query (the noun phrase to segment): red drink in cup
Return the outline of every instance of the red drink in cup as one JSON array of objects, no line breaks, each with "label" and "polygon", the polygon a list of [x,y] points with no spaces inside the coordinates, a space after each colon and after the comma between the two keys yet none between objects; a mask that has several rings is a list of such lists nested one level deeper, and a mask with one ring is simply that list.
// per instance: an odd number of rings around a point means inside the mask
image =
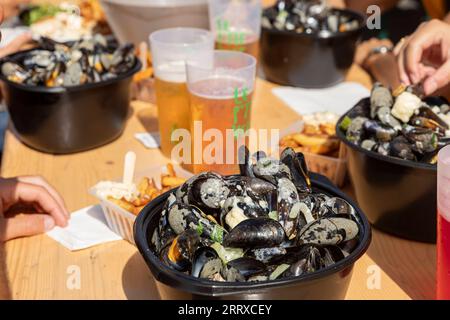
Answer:
[{"label": "red drink in cup", "polygon": [[438,228],[437,251],[437,299],[444,300],[450,300],[450,146],[447,146],[440,151],[438,157]]}]

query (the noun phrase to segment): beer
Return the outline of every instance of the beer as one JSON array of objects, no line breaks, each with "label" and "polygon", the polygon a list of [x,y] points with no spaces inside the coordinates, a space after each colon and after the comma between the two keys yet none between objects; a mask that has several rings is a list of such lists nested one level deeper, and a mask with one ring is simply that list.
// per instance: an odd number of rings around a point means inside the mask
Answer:
[{"label": "beer", "polygon": [[221,50],[227,50],[238,51],[249,54],[258,59],[259,51],[259,41],[258,37],[254,34],[248,31],[235,31],[231,30],[227,32],[221,32],[217,35],[216,39],[215,44],[216,49]]},{"label": "beer", "polygon": [[[177,140],[181,133],[181,140],[183,140],[183,132],[190,129],[190,116],[189,97],[187,87],[186,63],[194,52],[196,57],[199,56],[203,57],[209,53],[212,54],[214,47],[214,37],[212,33],[205,30],[193,28],[170,28],[155,31],[150,36],[150,40],[153,64],[155,75],[155,84],[156,102],[158,109],[160,138],[161,142],[161,151],[167,157],[172,158],[172,152],[179,142],[171,140],[173,135]],[[186,148],[177,153],[172,161],[182,162],[189,171],[191,161],[190,156],[185,153]]]},{"label": "beer", "polygon": [[[193,134],[193,169],[194,173],[199,173],[205,171],[214,171],[224,175],[235,174],[239,172],[237,157],[237,153],[243,134],[250,127],[250,120],[252,93],[245,85],[245,82],[241,79],[229,76],[224,76],[220,77],[215,77],[203,80],[190,84],[189,90],[190,94],[191,114],[192,123],[191,130]],[[209,129],[216,129],[220,132],[222,137],[221,141],[215,141],[218,147],[210,152],[205,152],[212,141],[203,141],[204,132]],[[202,133],[192,127],[196,122],[201,123]],[[209,163],[212,161],[203,156],[212,155],[215,163]],[[226,129],[230,129],[229,133]]]},{"label": "beer", "polygon": [[158,109],[159,125],[161,144],[161,151],[165,156],[170,158],[173,146],[178,142],[171,142],[172,132],[177,129],[190,129],[190,118],[189,97],[187,88],[184,62],[180,62],[160,67],[155,78],[156,101]]}]

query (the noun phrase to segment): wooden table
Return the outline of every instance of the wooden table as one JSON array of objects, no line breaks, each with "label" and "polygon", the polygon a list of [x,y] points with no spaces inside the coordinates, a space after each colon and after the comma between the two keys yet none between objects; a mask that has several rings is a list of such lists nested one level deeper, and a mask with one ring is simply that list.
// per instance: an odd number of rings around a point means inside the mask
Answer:
[{"label": "wooden table", "polygon": [[[124,241],[114,242],[78,252],[70,252],[47,236],[43,235],[11,241],[6,246],[8,272],[13,298],[21,299],[159,299],[151,274],[135,247]],[[166,163],[158,150],[146,150],[132,135],[137,132],[152,131],[157,130],[156,107],[148,104],[133,101],[131,113],[123,136],[111,144],[94,150],[73,155],[57,156],[40,153],[29,148],[20,143],[11,131],[7,131],[1,173],[5,177],[30,174],[41,174],[59,190],[65,199],[69,210],[73,211],[95,203],[95,199],[88,195],[87,189],[100,180],[113,179],[121,175],[123,154],[130,149],[138,154],[137,170],[145,169],[147,166]],[[356,264],[347,299],[429,299],[434,297],[435,246],[415,243],[395,238],[374,230],[372,245],[367,253]],[[298,115],[270,93],[274,85],[262,80],[258,80],[253,107],[253,124],[255,128],[283,128],[298,119]],[[80,267],[81,289],[71,290],[66,286],[71,266]],[[366,74],[354,66],[349,74],[349,78],[370,87],[370,80]],[[378,270],[381,277],[378,289],[371,273]]]}]

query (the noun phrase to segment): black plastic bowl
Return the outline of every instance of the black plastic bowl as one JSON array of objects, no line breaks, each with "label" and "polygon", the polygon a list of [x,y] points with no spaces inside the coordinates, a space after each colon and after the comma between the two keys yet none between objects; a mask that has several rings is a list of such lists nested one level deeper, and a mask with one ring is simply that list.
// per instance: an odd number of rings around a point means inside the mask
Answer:
[{"label": "black plastic bowl", "polygon": [[[27,145],[33,148],[47,153],[60,154],[79,152],[100,146],[112,141],[120,136],[124,128],[129,108],[130,96],[130,85],[133,75],[141,69],[141,64],[137,58],[134,67],[125,73],[111,80],[71,87],[60,87],[50,88],[42,86],[32,86],[10,82],[0,71],[0,78],[4,84],[5,99],[12,122],[20,140]],[[24,51],[6,57],[0,61],[0,66],[7,61],[18,61],[30,51]]]},{"label": "black plastic bowl", "polygon": [[376,228],[396,236],[411,240],[430,243],[436,243],[436,227],[437,215],[436,211],[437,195],[437,169],[435,165],[404,160],[379,154],[365,149],[348,141],[339,126],[346,114],[338,121],[336,130],[338,138],[347,146],[348,154],[348,166],[349,174],[354,185],[355,192],[358,203],[366,214],[369,220]]},{"label": "black plastic bowl", "polygon": [[172,269],[164,264],[160,260],[153,252],[149,245],[154,230],[158,224],[162,209],[170,192],[164,194],[153,201],[143,209],[135,221],[134,230],[135,243],[156,280],[159,293],[162,299],[273,299],[321,299],[325,300],[336,299],[344,299],[349,285],[354,263],[366,252],[371,240],[371,231],[369,223],[362,212],[351,199],[341,192],[322,176],[312,175],[312,182],[315,189],[331,195],[344,198],[356,208],[362,223],[361,240],[358,246],[348,257],[332,266],[302,277],[288,278],[272,281],[257,283],[241,283],[219,282],[197,279]]},{"label": "black plastic bowl", "polygon": [[307,88],[321,88],[331,86],[344,80],[345,76],[353,61],[357,43],[364,27],[364,17],[358,13],[348,10],[342,10],[334,9],[342,14],[352,17],[360,22],[360,28],[348,32],[334,33],[327,37],[320,37],[314,34],[297,33],[293,31],[283,31],[262,27],[260,47],[261,46],[260,62],[267,80],[283,85]]}]

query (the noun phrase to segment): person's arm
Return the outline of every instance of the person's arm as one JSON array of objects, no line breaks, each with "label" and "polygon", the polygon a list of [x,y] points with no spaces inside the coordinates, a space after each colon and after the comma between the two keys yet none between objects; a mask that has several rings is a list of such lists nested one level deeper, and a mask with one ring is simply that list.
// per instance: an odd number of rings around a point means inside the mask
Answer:
[{"label": "person's arm", "polygon": [[8,282],[6,272],[6,263],[4,242],[20,237],[36,235],[49,231],[56,225],[62,227],[66,226],[70,217],[69,213],[65,207],[64,201],[54,188],[42,178],[37,176],[25,176],[8,179],[0,178],[0,299],[6,299],[10,298]]},{"label": "person's arm", "polygon": [[8,19],[18,14],[20,9],[21,4],[22,5],[29,4],[31,0],[0,0],[0,6],[2,9],[4,19]]}]

